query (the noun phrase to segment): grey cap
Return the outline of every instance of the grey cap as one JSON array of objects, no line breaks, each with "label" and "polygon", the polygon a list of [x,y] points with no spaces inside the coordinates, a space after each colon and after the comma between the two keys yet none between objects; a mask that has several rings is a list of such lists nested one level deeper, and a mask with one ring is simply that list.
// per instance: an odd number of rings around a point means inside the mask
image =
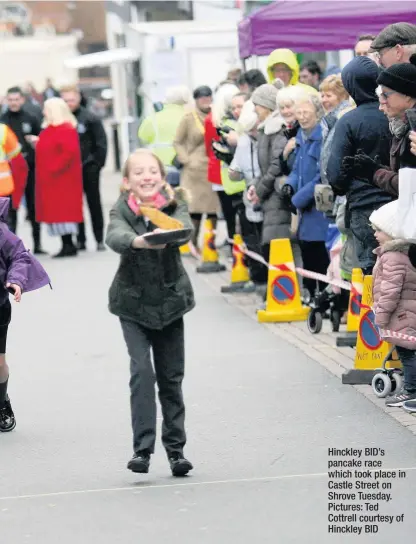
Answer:
[{"label": "grey cap", "polygon": [[370,52],[374,52],[379,51],[385,48],[391,48],[397,45],[411,45],[416,44],[416,25],[403,22],[402,22],[389,25],[382,30],[373,41],[370,48]]}]

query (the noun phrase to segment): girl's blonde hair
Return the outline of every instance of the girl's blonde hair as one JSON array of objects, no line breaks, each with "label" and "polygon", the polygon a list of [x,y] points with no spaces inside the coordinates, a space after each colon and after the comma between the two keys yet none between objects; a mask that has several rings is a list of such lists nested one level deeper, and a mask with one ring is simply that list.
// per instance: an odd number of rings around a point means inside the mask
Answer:
[{"label": "girl's blonde hair", "polygon": [[45,120],[43,124],[44,128],[48,126],[57,126],[61,125],[65,123],[69,123],[75,128],[77,125],[77,121],[75,117],[71,112],[68,106],[65,101],[61,98],[57,97],[52,97],[54,98],[47,99],[44,104]]},{"label": "girl's blonde hair", "polygon": [[332,92],[338,97],[340,101],[349,100],[349,95],[342,83],[342,79],[340,74],[336,75],[331,75],[324,79],[321,83],[319,88],[320,92]]},{"label": "girl's blonde hair", "polygon": [[159,167],[161,175],[164,180],[166,177],[166,172],[165,167],[161,160],[155,153],[148,149],[144,148],[138,148],[130,154],[125,162],[122,173],[124,178],[128,178],[130,172],[131,162],[134,158],[138,158],[146,156],[149,157],[153,157],[157,163]]}]

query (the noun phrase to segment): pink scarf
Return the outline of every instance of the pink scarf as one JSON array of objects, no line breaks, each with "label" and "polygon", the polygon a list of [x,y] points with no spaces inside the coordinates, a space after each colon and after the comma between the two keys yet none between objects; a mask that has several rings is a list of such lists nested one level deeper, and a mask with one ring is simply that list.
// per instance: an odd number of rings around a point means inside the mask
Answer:
[{"label": "pink scarf", "polygon": [[140,206],[143,205],[153,207],[159,209],[166,205],[167,201],[165,197],[162,194],[158,193],[153,197],[151,202],[147,203],[144,203],[138,200],[131,192],[128,199],[128,205],[133,212],[137,215],[141,215]]}]

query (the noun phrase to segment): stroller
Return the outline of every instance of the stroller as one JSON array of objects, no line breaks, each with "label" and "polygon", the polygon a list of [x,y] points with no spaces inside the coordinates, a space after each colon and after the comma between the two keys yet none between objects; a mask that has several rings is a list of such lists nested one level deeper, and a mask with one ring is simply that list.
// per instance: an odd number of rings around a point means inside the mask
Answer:
[{"label": "stroller", "polygon": [[[318,281],[317,286],[314,296],[309,300],[308,304],[311,309],[307,321],[308,330],[313,334],[318,334],[322,329],[324,318],[329,317],[333,332],[338,332],[340,327],[342,317],[348,307],[349,293],[341,288],[331,285],[320,291]],[[331,259],[330,265],[327,273],[330,278],[337,279],[341,279],[340,268],[340,255],[342,247],[342,242],[341,235],[338,233],[334,238],[332,242],[332,246],[329,251]]]}]

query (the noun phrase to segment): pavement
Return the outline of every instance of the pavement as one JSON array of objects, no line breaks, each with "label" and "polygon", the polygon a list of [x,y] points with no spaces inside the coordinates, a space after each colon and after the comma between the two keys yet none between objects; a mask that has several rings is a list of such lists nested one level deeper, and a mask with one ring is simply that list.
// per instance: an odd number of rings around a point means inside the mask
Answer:
[{"label": "pavement", "polygon": [[[188,446],[185,452],[196,467],[188,478],[173,479],[159,441],[149,475],[134,475],[125,469],[132,452],[128,395],[129,363],[119,324],[107,311],[107,290],[117,266],[117,256],[109,252],[95,253],[90,237],[90,250],[73,260],[57,261],[42,256],[54,288],[25,295],[21,304],[15,306],[9,337],[8,357],[11,368],[10,393],[18,422],[15,432],[0,436],[0,543],[19,544],[30,542],[38,544],[132,544],[136,542],[158,544],[247,544],[288,543],[311,544],[356,542],[357,534],[328,534],[328,460],[328,448],[383,448],[385,455],[376,457],[386,468],[405,470],[406,478],[390,478],[392,500],[388,503],[375,499],[381,515],[404,515],[404,522],[378,523],[378,534],[360,534],[360,542],[386,544],[395,539],[416,534],[413,491],[416,486],[416,439],[411,423],[392,418],[378,402],[372,402],[370,389],[342,385],[338,375],[350,364],[351,355],[335,350],[329,335],[307,336],[302,326],[258,324],[255,317],[256,300],[250,296],[222,296],[218,286],[227,282],[227,275],[197,275],[193,259],[184,259],[195,289],[197,306],[186,318],[187,371],[184,386],[187,409]],[[107,172],[102,183],[106,209],[117,197],[119,178]],[[44,235],[46,249],[57,252],[58,243]],[[21,237],[30,245],[28,226],[21,223]]]}]

